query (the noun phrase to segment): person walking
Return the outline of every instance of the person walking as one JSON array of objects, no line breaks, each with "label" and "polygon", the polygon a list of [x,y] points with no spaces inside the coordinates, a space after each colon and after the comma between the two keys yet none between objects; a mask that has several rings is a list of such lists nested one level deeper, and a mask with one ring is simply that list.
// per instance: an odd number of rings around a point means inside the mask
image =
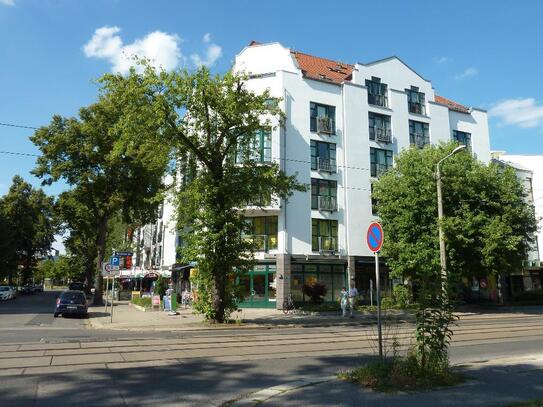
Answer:
[{"label": "person walking", "polygon": [[345,287],[343,287],[340,293],[340,304],[342,311],[342,316],[345,317],[346,317],[346,312],[349,302],[348,293]]},{"label": "person walking", "polygon": [[354,318],[353,312],[356,305],[359,294],[354,282],[351,282],[350,288],[348,294],[349,308],[350,314],[350,318]]}]

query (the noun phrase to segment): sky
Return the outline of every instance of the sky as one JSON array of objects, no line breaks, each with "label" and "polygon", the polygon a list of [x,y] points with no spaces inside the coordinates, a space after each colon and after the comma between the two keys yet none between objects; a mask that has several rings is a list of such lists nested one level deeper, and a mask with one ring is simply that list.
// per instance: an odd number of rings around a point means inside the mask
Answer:
[{"label": "sky", "polygon": [[[106,72],[127,70],[130,64],[125,56],[135,54],[147,56],[166,69],[181,67],[191,69],[204,64],[216,72],[224,72],[230,68],[236,55],[252,40],[281,43],[296,50],[349,63],[368,62],[393,55],[398,56],[424,77],[432,81],[437,93],[466,105],[489,110],[491,148],[514,154],[543,154],[543,82],[541,78],[543,62],[543,1],[534,0],[452,1],[373,1],[340,2],[313,0],[236,1],[94,0],[0,0],[0,123],[32,127],[47,125],[54,114],[74,116],[79,108],[95,101],[98,88],[94,81]],[[14,175],[19,174],[38,187],[41,181],[30,174],[35,162],[32,156],[0,153],[0,195],[6,193]],[[30,154],[40,153],[27,138],[34,130],[0,125],[0,151]],[[51,194],[60,193],[67,186],[60,183],[44,189]]]}]

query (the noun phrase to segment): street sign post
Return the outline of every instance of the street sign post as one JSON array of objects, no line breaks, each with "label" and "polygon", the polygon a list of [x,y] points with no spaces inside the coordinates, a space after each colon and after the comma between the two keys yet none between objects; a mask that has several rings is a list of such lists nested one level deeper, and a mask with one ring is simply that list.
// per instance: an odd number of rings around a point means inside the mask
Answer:
[{"label": "street sign post", "polygon": [[372,222],[368,228],[366,236],[366,241],[369,249],[374,253],[375,257],[376,288],[377,317],[378,331],[378,336],[379,356],[382,360],[383,355],[382,336],[381,311],[380,294],[379,258],[379,252],[383,246],[384,234],[381,225],[377,222]]}]

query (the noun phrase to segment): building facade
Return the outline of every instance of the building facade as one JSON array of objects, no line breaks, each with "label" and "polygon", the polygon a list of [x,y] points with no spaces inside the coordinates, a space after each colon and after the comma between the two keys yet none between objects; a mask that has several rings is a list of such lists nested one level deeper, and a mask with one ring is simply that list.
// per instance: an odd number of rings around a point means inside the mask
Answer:
[{"label": "building facade", "polygon": [[[297,192],[286,201],[273,199],[266,203],[244,209],[251,227],[250,237],[261,247],[256,256],[259,264],[240,281],[245,297],[242,306],[282,308],[284,298],[290,293],[295,301],[305,301],[302,285],[317,282],[327,286],[326,301],[336,301],[342,288],[352,280],[365,295],[370,288],[374,274],[374,257],[365,244],[366,229],[375,216],[372,210],[371,189],[373,181],[394,164],[394,156],[413,145],[421,149],[425,144],[454,140],[468,145],[474,155],[483,162],[490,161],[488,121],[485,110],[466,107],[435,94],[432,84],[395,56],[370,63],[349,64],[309,55],[289,49],[278,43],[260,44],[253,42],[236,56],[233,70],[248,75],[247,85],[250,90],[260,93],[268,89],[273,96],[281,99],[280,105],[286,116],[285,124],[256,135],[255,158],[263,163],[276,161],[288,175],[297,174],[298,180],[308,186],[308,192]],[[167,201],[157,224],[142,229],[143,237],[141,251],[142,267],[176,268],[175,254],[179,239],[171,221],[172,207]],[[384,290],[389,287],[386,266],[382,263]]]}]

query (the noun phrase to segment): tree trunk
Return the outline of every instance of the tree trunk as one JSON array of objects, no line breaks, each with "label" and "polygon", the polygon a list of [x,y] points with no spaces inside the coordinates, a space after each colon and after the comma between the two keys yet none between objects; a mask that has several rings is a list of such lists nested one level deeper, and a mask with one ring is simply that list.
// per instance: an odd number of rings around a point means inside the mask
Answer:
[{"label": "tree trunk", "polygon": [[225,278],[224,274],[220,268],[216,265],[214,269],[213,303],[213,305],[215,316],[215,321],[218,323],[223,323],[225,320],[225,305],[224,301],[225,297]]},{"label": "tree trunk", "polygon": [[93,284],[94,267],[92,262],[87,262],[85,266],[85,285],[86,293],[89,294],[91,293],[91,288]]},{"label": "tree trunk", "polygon": [[99,225],[99,229],[97,239],[97,259],[95,273],[95,290],[93,304],[96,305],[103,305],[102,290],[103,281],[102,272],[102,263],[105,257],[106,243],[108,221],[107,217],[103,217]]}]

